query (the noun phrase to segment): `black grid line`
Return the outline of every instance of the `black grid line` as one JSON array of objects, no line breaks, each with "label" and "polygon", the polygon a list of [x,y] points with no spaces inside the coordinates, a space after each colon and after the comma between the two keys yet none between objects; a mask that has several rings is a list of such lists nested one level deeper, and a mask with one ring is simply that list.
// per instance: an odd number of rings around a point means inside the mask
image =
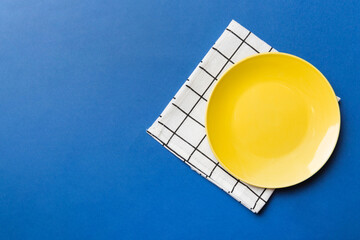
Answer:
[{"label": "black grid line", "polygon": [[176,129],[175,132],[174,130],[167,143],[167,144],[169,143],[175,134],[179,129],[181,126],[185,121],[192,111],[196,106],[197,104],[201,99],[200,97],[191,109],[190,108],[189,114],[188,112],[183,120]]},{"label": "black grid line", "polygon": [[[197,151],[207,158],[208,159],[215,164],[218,163],[216,162],[209,157],[204,153],[197,148],[189,142],[175,132],[168,127],[163,123],[159,121],[157,121],[157,122],[171,132],[172,132],[173,136],[176,136],[192,147]],[[166,147],[168,144],[167,142]]]},{"label": "black grid line", "polygon": [[173,149],[170,147],[160,139],[153,134],[149,131],[147,131],[148,134],[154,138],[161,144],[184,162],[197,170],[206,177],[207,177],[207,174],[205,173],[200,169],[191,163],[186,161],[187,160],[183,157]]},{"label": "black grid line", "polygon": [[204,68],[205,67],[200,66],[198,67],[205,72],[211,77],[216,80],[219,80]]},{"label": "black grid line", "polygon": [[233,192],[235,188],[239,182],[239,180],[237,180],[232,189],[230,192],[230,193],[234,193]]},{"label": "black grid line", "polygon": [[219,164],[219,161],[214,167],[210,173],[209,176],[210,178],[212,174],[216,168]]},{"label": "black grid line", "polygon": [[[194,146],[189,142],[179,135],[174,131],[173,131],[163,123],[159,121],[157,122],[164,127],[171,132],[172,132],[172,136],[176,136],[175,135],[185,142],[186,143],[192,147],[195,148],[195,146]],[[166,143],[167,146],[169,142],[168,140],[168,143]]]},{"label": "black grid line", "polygon": [[273,48],[272,46],[269,51],[270,53],[273,49]]},{"label": "black grid line", "polygon": [[[204,125],[190,115],[189,114],[189,118],[190,118],[203,127],[206,127]],[[174,106],[182,112],[187,115],[187,113],[177,105],[174,103],[171,104]]]},{"label": "black grid line", "polygon": [[161,143],[164,147],[165,145],[165,143],[155,135],[153,134],[148,130],[146,132],[151,136]]},{"label": "black grid line", "polygon": [[200,146],[202,142],[206,137],[206,133],[203,138],[202,138],[198,144],[194,149],[192,153],[189,155],[188,160],[189,161],[192,156],[195,152],[196,151],[197,151],[199,146]]},{"label": "black grid line", "polygon": [[217,52],[226,59],[233,64],[235,64],[232,60],[225,56],[221,51],[214,47],[211,48]]},{"label": "black grid line", "polygon": [[[238,182],[234,185],[234,186],[231,192],[232,193],[238,183],[242,184],[245,187],[258,197],[260,197],[257,193],[246,184],[241,181],[233,176],[233,175],[229,173],[220,165],[217,166],[222,169],[225,172],[231,177]],[[261,198],[261,201],[262,199],[265,203],[266,202],[265,200]]]},{"label": "black grid line", "polygon": [[197,95],[203,99],[203,100],[207,102],[207,99],[206,99],[199,93],[193,89],[193,88],[186,84],[185,86],[189,88],[191,90]]},{"label": "black grid line", "polygon": [[244,43],[246,43],[246,39],[250,36],[251,32],[249,30],[249,32],[245,38],[243,39],[239,38],[242,40],[241,42],[234,52],[227,61],[221,70],[218,74],[218,76],[229,61],[230,63],[230,61],[232,58],[234,56]]},{"label": "black grid line", "polygon": [[209,160],[215,164],[216,164],[219,162],[215,161],[208,156],[204,153],[198,149],[195,149]]},{"label": "black grid line", "polygon": [[255,52],[259,53],[261,52],[256,49],[251,45],[244,40],[248,37],[248,36],[243,39],[234,32],[231,30],[227,28],[225,29],[230,32],[234,35],[241,40],[245,42],[245,44],[254,50]]},{"label": "black grid line", "polygon": [[[260,198],[261,199],[264,201],[261,197],[266,190],[265,188],[261,193],[257,200],[256,201],[253,207],[251,208],[254,209],[255,209],[256,206]],[[266,201],[265,202],[266,204]]]},{"label": "black grid line", "polygon": [[[268,201],[266,201],[262,198],[261,197],[262,193],[264,192],[268,189],[264,189],[263,192],[259,195],[250,188],[248,187],[250,186],[248,186],[239,180],[235,178],[237,181],[234,185],[230,193],[234,193],[233,192],[238,184],[240,183],[241,184],[247,188],[249,190],[257,197],[258,197],[257,201],[261,199],[263,201],[266,203]],[[228,175],[232,176],[231,174]]]}]

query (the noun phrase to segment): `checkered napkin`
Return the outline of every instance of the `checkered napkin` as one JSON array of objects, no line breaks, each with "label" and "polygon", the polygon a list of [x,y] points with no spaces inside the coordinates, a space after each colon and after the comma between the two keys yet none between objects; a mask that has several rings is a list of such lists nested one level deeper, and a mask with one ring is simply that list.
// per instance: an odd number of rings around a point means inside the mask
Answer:
[{"label": "checkered napkin", "polygon": [[194,170],[226,192],[253,212],[257,213],[261,210],[268,200],[273,192],[273,189],[266,189],[255,187],[240,181],[225,170],[219,163],[214,156],[211,150],[207,139],[204,125],[206,105],[210,95],[217,81],[226,70],[235,63],[251,55],[263,52],[277,52],[275,50],[252,33],[233,20],[196,68],[151,127],[147,131],[150,135]]},{"label": "checkered napkin", "polygon": [[158,118],[147,131],[150,135],[194,170],[227,193],[255,213],[259,212],[272,194],[273,189],[265,189],[252,186],[238,180],[224,169],[215,158],[210,148],[204,127],[206,105],[210,95],[217,81],[226,70],[235,63],[250,55],[262,52],[274,52],[275,50],[252,33],[233,20],[196,68]]}]

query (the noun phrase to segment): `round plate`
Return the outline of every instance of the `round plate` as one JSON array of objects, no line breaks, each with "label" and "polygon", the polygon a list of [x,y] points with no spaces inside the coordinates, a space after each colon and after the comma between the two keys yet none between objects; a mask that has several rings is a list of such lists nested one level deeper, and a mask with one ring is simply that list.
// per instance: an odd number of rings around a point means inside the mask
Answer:
[{"label": "round plate", "polygon": [[340,128],[340,112],[335,93],[327,80],[314,66],[302,59],[292,55],[283,53],[266,53],[249,57],[231,67],[219,80],[215,87],[209,100],[206,115],[206,129],[210,145],[214,154],[222,166],[237,178],[251,185],[268,188],[276,188],[287,187],[302,182],[314,174],[323,166],[330,156],[337,142]]}]

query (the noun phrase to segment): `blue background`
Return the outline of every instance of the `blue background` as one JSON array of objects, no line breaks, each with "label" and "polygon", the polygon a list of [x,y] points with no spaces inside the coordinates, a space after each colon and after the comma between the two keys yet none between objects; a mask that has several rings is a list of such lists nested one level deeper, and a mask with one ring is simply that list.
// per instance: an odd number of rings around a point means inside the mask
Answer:
[{"label": "blue background", "polygon": [[[166,1],[90,0],[86,1],[64,0],[43,1],[27,0],[5,0],[0,4],[0,239],[220,239],[360,239],[360,205],[359,93],[360,89],[360,5],[359,1],[294,1]],[[187,167],[144,132],[150,126],[231,20],[236,20],[278,50],[297,55],[311,62],[322,71],[342,100],[341,104],[342,124],[339,142],[333,155],[323,169],[311,179],[297,186],[276,191],[267,205],[259,215],[255,215]]]}]

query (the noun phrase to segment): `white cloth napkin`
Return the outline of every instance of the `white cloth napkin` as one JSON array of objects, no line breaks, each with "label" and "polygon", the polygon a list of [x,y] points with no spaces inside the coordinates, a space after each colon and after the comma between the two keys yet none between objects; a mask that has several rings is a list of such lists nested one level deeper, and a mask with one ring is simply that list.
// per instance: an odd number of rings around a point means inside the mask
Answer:
[{"label": "white cloth napkin", "polygon": [[206,55],[157,119],[147,131],[150,135],[194,170],[226,192],[253,212],[257,213],[261,210],[268,200],[273,192],[273,189],[265,189],[253,186],[240,181],[225,170],[219,163],[214,156],[210,148],[206,135],[204,124],[207,101],[213,89],[216,82],[227,69],[235,63],[251,55],[263,52],[277,52],[273,48],[236,22],[233,19],[220,37]]}]

